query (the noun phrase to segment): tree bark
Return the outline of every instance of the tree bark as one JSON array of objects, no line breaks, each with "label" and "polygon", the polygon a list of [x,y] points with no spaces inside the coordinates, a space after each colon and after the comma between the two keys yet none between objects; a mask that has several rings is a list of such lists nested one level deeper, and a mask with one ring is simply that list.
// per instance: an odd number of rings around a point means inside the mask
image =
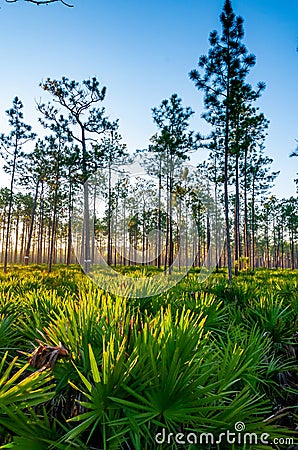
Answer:
[{"label": "tree bark", "polygon": [[34,200],[32,208],[30,223],[30,227],[28,239],[27,244],[26,251],[24,259],[24,264],[27,265],[28,265],[29,261],[30,249],[33,232],[35,216],[39,187],[40,180],[38,179],[36,184]]},{"label": "tree bark", "polygon": [[9,204],[7,221],[6,234],[5,250],[4,257],[4,268],[3,266],[4,273],[7,273],[8,256],[8,252],[10,237],[11,213],[12,214],[13,193],[13,189],[15,176],[16,165],[17,155],[17,145],[16,143],[16,148],[14,152],[13,165],[11,179],[10,187],[10,191]]}]

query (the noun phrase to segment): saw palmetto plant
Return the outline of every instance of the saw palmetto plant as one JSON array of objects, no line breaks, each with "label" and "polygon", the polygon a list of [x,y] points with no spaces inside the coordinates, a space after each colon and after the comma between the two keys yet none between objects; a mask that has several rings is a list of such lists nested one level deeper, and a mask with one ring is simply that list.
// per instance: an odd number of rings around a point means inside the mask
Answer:
[{"label": "saw palmetto plant", "polygon": [[[219,434],[234,429],[235,422],[244,422],[247,432],[295,438],[297,407],[297,293],[290,292],[291,282],[295,283],[296,273],[256,272],[256,276],[241,274],[230,287],[221,274],[214,274],[205,283],[197,284],[195,271],[166,293],[145,299],[123,298],[109,294],[92,284],[75,266],[68,270],[55,268],[56,277],[29,267],[16,269],[1,280],[0,287],[0,340],[2,356],[0,367],[0,424],[1,448],[44,450],[49,449],[97,449],[150,450],[159,447],[154,438],[163,428],[172,434],[190,432]],[[161,448],[180,448],[172,441]],[[243,447],[251,450],[264,447],[254,444]],[[231,444],[220,443],[220,448],[231,449]],[[201,449],[216,448],[206,444]]]}]

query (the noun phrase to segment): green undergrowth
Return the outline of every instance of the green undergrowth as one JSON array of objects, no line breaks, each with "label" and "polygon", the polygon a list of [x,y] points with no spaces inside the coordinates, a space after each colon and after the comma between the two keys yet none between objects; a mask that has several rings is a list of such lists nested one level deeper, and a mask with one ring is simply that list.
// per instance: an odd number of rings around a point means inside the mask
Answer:
[{"label": "green undergrowth", "polygon": [[[242,273],[229,285],[225,270],[213,274],[203,283],[198,282],[199,271],[195,269],[176,286],[161,295],[139,299],[116,297],[96,286],[76,265],[67,267],[55,266],[49,275],[45,266],[13,266],[8,273],[0,275],[0,412],[0,448],[40,450],[47,449],[134,449],[138,450],[165,449],[233,449],[290,448],[290,439],[297,441],[294,430],[297,426],[297,394],[298,314],[297,271],[258,270],[253,273]],[[285,439],[279,445],[258,443],[232,445],[223,441],[217,445],[186,443],[181,447],[170,438],[160,445],[154,437],[164,429],[169,433],[212,433],[215,437],[229,430],[233,433],[236,422],[244,422],[246,432],[270,434],[270,443],[276,438]],[[29,356],[41,344],[66,349],[68,354],[54,360],[50,368],[38,368],[28,364]],[[124,274],[138,276],[153,276],[157,269],[140,267],[118,268]]]}]

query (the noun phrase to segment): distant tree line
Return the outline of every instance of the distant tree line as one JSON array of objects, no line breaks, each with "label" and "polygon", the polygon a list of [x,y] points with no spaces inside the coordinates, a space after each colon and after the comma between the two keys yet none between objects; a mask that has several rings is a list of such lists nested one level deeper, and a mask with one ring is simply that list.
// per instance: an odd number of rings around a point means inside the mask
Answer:
[{"label": "distant tree line", "polygon": [[[48,79],[40,85],[53,99],[47,104],[41,103],[37,106],[46,135],[38,138],[23,120],[23,103],[16,97],[7,113],[11,132],[0,136],[5,171],[10,175],[10,187],[0,189],[0,228],[1,258],[6,272],[9,263],[47,263],[49,272],[55,262],[69,264],[76,261],[72,243],[74,210],[77,206],[79,192],[83,191],[84,236],[80,244],[85,269],[87,273],[95,257],[95,240],[109,264],[129,264],[133,253],[141,249],[141,254],[149,256],[138,262],[145,265],[150,258],[151,263],[165,270],[171,268],[181,241],[179,223],[184,225],[186,242],[181,264],[200,266],[204,263],[212,240],[211,221],[224,220],[224,229],[219,239],[225,239],[224,251],[217,258],[217,268],[228,266],[229,280],[241,270],[253,270],[257,267],[298,269],[298,198],[278,199],[269,193],[278,174],[271,169],[273,160],[265,154],[265,142],[269,122],[255,104],[266,86],[261,81],[255,89],[245,81],[249,71],[255,64],[255,55],[249,54],[244,44],[243,18],[234,16],[230,0],[226,0],[221,16],[222,36],[215,31],[210,34],[210,49],[208,55],[200,57],[197,68],[189,74],[198,90],[204,91],[204,119],[212,126],[208,137],[190,130],[191,107],[184,107],[178,95],[174,94],[152,110],[152,117],[157,130],[146,149],[135,151],[141,158],[144,169],[150,177],[133,185],[124,173],[118,184],[113,185],[112,178],[122,164],[128,164],[133,155],[128,155],[120,134],[118,120],[111,121],[103,105],[107,91],[95,77],[80,83],[64,77],[60,80]],[[190,177],[187,166],[190,154],[208,148],[208,157]],[[106,207],[103,217],[91,219],[90,201],[100,194],[106,199]],[[105,174],[96,187],[91,189],[86,182],[99,169]],[[147,237],[156,229],[164,232],[156,234],[153,240]],[[119,255],[117,251],[120,243],[125,255]],[[152,184],[150,176],[155,177],[157,184]]]}]

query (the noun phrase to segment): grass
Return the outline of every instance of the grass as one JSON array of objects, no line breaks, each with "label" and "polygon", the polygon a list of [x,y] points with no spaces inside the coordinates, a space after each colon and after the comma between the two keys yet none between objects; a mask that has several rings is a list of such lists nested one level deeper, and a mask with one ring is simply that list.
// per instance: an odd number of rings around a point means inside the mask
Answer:
[{"label": "grass", "polygon": [[[169,433],[212,433],[216,436],[234,428],[235,422],[244,422],[247,432],[270,434],[272,440],[276,437],[297,439],[294,431],[297,426],[297,355],[298,335],[297,318],[298,312],[297,271],[258,270],[254,273],[243,273],[229,286],[224,270],[212,275],[203,283],[198,283],[198,270],[193,270],[176,286],[161,295],[137,299],[118,297],[103,291],[84,275],[78,266],[56,266],[50,275],[43,266],[13,266],[6,275],[0,274],[0,418],[0,448],[40,450],[47,449],[170,449],[181,448],[172,441],[159,446],[154,437],[164,428]],[[236,448],[223,441],[219,446],[186,444],[183,448],[222,449]],[[144,267],[116,268],[124,274],[144,277]],[[238,445],[237,449],[286,448],[290,445],[266,446],[259,444]],[[42,345],[49,350],[38,353],[39,365],[28,364],[31,354]],[[67,356],[60,356],[60,348],[66,349]],[[151,277],[155,272],[152,268],[145,273]]]}]

